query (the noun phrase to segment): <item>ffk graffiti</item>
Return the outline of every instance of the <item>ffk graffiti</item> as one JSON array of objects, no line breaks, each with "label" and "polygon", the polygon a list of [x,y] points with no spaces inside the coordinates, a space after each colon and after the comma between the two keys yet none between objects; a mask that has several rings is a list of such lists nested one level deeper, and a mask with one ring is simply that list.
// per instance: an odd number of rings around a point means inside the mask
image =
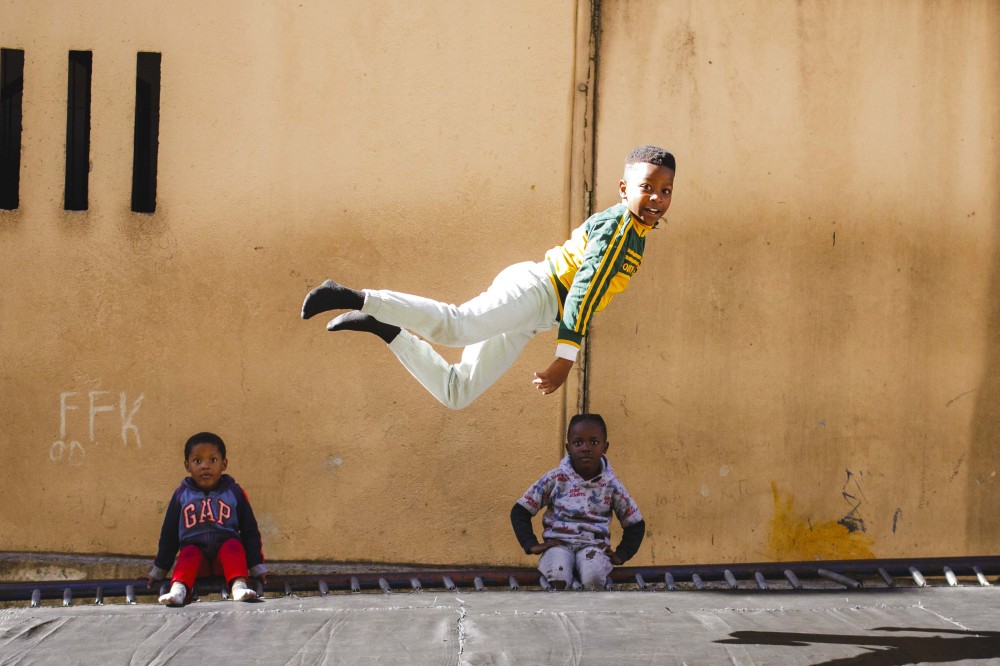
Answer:
[{"label": "ffk graffiti", "polygon": [[[59,438],[50,445],[49,457],[52,462],[66,462],[71,465],[78,466],[82,464],[86,455],[86,449],[78,439],[67,438],[67,421],[73,419],[69,412],[87,413],[88,435],[88,444],[96,444],[95,424],[101,414],[117,411],[120,438],[123,448],[133,443],[137,448],[141,448],[141,439],[139,429],[133,422],[145,396],[141,393],[130,405],[125,391],[119,392],[117,405],[107,398],[112,392],[100,390],[85,392],[64,392],[60,394],[60,421]],[[107,421],[109,416],[105,416],[100,419]]]}]

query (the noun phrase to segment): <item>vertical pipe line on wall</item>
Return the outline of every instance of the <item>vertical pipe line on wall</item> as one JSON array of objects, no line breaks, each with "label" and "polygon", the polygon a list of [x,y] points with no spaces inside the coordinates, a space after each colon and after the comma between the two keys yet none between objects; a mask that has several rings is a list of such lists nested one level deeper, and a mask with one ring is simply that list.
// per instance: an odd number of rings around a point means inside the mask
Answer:
[{"label": "vertical pipe line on wall", "polygon": [[[584,177],[586,182],[585,193],[585,219],[594,213],[594,182],[596,174],[597,112],[597,98],[599,77],[598,73],[601,33],[601,0],[591,0],[588,45],[588,66],[587,99],[585,122],[585,131],[586,147]],[[591,343],[593,330],[591,326],[581,352],[582,358],[579,406],[580,413],[589,413]]]},{"label": "vertical pipe line on wall", "polygon": [[[573,47],[567,99],[570,118],[566,131],[566,163],[565,204],[566,216],[564,238],[569,237],[574,228],[584,220],[587,183],[584,171],[588,146],[587,141],[586,111],[589,70],[589,46],[590,0],[576,0],[572,31]],[[569,376],[560,397],[561,411],[556,442],[564,442],[562,438],[567,428],[570,410],[579,405],[582,383],[580,365]]]},{"label": "vertical pipe line on wall", "polygon": [[[593,213],[593,197],[596,147],[597,71],[600,36],[601,0],[578,0],[576,8],[573,86],[571,94],[572,121],[569,140],[570,150],[568,191],[569,199],[567,228],[570,233]],[[563,433],[570,408],[570,390],[576,389],[576,412],[587,412],[589,407],[589,386],[588,365],[590,345],[585,338],[577,363],[576,386],[567,385],[564,400]]]}]

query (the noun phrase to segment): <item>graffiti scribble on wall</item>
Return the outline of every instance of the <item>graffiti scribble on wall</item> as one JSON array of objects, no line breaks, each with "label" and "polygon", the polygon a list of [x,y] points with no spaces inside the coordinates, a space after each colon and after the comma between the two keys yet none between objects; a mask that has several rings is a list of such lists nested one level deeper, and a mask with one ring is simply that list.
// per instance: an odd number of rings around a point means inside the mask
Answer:
[{"label": "graffiti scribble on wall", "polygon": [[852,532],[863,532],[867,531],[864,521],[860,514],[860,508],[862,504],[863,495],[858,478],[860,474],[856,476],[850,470],[846,470],[847,477],[842,490],[842,495],[845,500],[850,506],[849,512],[838,522]]},{"label": "graffiti scribble on wall", "polygon": [[776,483],[771,481],[774,504],[774,511],[768,543],[771,558],[776,561],[856,559],[874,559],[873,540],[861,529],[850,530],[841,520],[831,519],[816,523],[808,516],[800,514],[794,507],[794,494],[780,492]]}]

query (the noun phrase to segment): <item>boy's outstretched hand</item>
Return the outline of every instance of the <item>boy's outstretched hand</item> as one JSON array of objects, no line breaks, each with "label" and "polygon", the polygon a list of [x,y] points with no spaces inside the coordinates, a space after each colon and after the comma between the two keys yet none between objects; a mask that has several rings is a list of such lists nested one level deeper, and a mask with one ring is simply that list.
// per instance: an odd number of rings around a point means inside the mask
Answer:
[{"label": "boy's outstretched hand", "polygon": [[534,373],[536,378],[532,382],[536,388],[540,390],[547,395],[557,390],[566,380],[573,365],[573,362],[557,356],[546,370]]},{"label": "boy's outstretched hand", "polygon": [[607,544],[604,551],[613,565],[624,565],[624,560],[618,555],[616,551],[612,550],[610,544]]}]

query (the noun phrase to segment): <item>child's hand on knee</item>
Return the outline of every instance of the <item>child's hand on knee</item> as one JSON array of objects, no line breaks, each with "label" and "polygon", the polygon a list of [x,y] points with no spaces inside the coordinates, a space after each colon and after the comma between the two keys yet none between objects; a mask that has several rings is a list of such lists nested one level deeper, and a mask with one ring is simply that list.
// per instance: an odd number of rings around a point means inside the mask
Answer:
[{"label": "child's hand on knee", "polygon": [[612,550],[610,544],[605,545],[604,553],[606,554],[613,565],[624,565],[624,560],[618,555],[616,551]]},{"label": "child's hand on knee", "polygon": [[531,554],[541,554],[553,547],[562,545],[560,541],[555,539],[548,539],[541,543],[534,545],[529,549]]}]

